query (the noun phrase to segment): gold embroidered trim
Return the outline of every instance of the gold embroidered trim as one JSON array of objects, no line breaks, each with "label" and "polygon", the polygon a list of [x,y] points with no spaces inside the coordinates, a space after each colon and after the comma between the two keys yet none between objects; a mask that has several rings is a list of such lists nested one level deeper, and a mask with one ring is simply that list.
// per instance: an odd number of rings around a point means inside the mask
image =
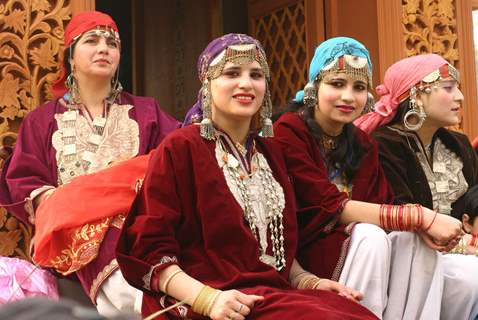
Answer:
[{"label": "gold embroidered trim", "polygon": [[351,236],[353,229],[356,225],[358,223],[355,222],[351,223],[346,226],[344,231],[348,234],[348,238],[346,238],[342,245],[341,252],[335,268],[332,274],[331,279],[331,280],[336,281],[338,281],[344,265],[347,256],[351,241]]},{"label": "gold embroidered trim", "polygon": [[98,273],[97,277],[93,280],[90,290],[89,296],[92,302],[96,305],[96,300],[99,289],[104,282],[112,273],[118,269],[120,268],[116,259],[113,259],[109,264],[104,267],[102,271]]},{"label": "gold embroidered trim", "polygon": [[[101,243],[111,223],[112,218],[108,217],[96,223],[86,224],[80,227],[69,230],[60,235],[59,239],[66,240],[67,243],[66,248],[61,251],[61,254],[53,258],[50,262],[50,266],[63,275],[68,275],[80,269],[97,257]],[[71,239],[71,243],[68,245],[68,239]]]}]

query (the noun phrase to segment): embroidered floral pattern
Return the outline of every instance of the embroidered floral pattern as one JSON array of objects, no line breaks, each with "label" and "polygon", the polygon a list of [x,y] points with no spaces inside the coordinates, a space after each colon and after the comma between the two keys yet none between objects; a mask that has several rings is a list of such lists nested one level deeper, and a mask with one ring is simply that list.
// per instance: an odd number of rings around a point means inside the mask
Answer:
[{"label": "embroidered floral pattern", "polygon": [[[129,159],[137,155],[139,150],[139,127],[136,121],[129,118],[129,110],[133,107],[130,105],[120,105],[114,104],[110,107],[103,135],[98,147],[91,160],[91,163],[85,173],[92,173],[98,171],[107,167],[110,163],[123,160]],[[82,153],[87,149],[89,137],[93,134],[93,129],[86,118],[82,115],[78,115],[75,126],[76,144],[76,153],[81,157]],[[52,141],[53,146],[56,150],[56,157],[58,168],[62,167],[65,161],[64,156],[65,155],[63,133],[66,128],[63,118],[65,114],[56,114],[55,117],[59,129],[53,134]],[[63,184],[69,181],[73,176],[66,178],[58,183]],[[59,173],[59,177],[64,176]]]},{"label": "embroidered floral pattern", "polygon": [[52,259],[49,266],[53,268],[58,272],[64,275],[70,274],[80,269],[97,257],[101,243],[114,218],[109,217],[101,220],[95,223],[90,224],[86,224],[81,227],[75,228],[66,233],[65,236],[64,243],[67,243],[66,248],[61,251],[61,254]]}]

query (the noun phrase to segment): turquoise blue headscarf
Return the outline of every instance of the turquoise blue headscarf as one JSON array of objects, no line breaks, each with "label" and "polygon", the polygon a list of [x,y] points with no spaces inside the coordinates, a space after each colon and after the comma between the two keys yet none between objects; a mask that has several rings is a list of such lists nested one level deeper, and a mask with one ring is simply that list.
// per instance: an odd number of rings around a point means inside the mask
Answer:
[{"label": "turquoise blue headscarf", "polygon": [[[344,55],[350,55],[365,58],[367,59],[370,72],[372,72],[372,65],[369,53],[363,44],[354,39],[346,37],[335,37],[327,40],[323,42],[316,48],[315,53],[311,61],[309,69],[308,81],[313,82],[324,67],[328,65],[336,59]],[[299,103],[303,102],[304,94],[303,90],[297,92],[294,101]]]}]

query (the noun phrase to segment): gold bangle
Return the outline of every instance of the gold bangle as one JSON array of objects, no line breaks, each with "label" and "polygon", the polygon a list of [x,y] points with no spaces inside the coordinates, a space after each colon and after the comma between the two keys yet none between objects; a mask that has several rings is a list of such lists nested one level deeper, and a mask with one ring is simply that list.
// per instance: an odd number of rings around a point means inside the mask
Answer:
[{"label": "gold bangle", "polygon": [[210,309],[212,308],[214,301],[221,292],[220,290],[214,289],[206,285],[201,289],[201,290],[195,299],[191,307],[194,312],[200,314],[204,316],[209,316]]},{"label": "gold bangle", "polygon": [[318,279],[314,285],[312,287],[313,290],[317,290],[318,287],[323,280],[326,280],[322,278],[318,278]]},{"label": "gold bangle", "polygon": [[167,289],[170,282],[176,275],[184,271],[180,269],[178,269],[171,273],[166,279],[164,283],[163,289],[162,291],[166,294],[168,294]]},{"label": "gold bangle", "polygon": [[215,290],[213,297],[210,300],[206,310],[207,315],[208,317],[211,313],[212,308],[214,304],[221,292],[220,290]]}]

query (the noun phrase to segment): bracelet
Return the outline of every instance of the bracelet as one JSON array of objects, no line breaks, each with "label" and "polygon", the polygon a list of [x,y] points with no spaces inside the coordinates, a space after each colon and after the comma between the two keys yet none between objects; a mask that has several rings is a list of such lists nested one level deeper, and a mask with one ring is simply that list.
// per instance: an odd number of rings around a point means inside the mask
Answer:
[{"label": "bracelet", "polygon": [[180,269],[178,269],[171,273],[166,279],[164,283],[163,289],[162,291],[166,294],[168,294],[167,289],[170,282],[176,275],[184,271]]},{"label": "bracelet", "polygon": [[322,281],[326,279],[320,278],[319,279],[312,287],[312,289],[316,290]]},{"label": "bracelet", "polygon": [[206,285],[205,284],[195,299],[191,307],[194,312],[204,316],[208,316],[216,299],[221,292],[220,290],[214,289]]},{"label": "bracelet", "polygon": [[422,230],[425,232],[426,232],[430,229],[434,222],[438,214],[437,210],[433,210],[435,211],[435,214],[431,222],[427,227]]},{"label": "bracelet", "polygon": [[469,245],[475,247],[477,247],[478,243],[478,236],[475,234],[471,234],[471,239]]},{"label": "bracelet", "polygon": [[300,272],[295,275],[290,279],[290,283],[293,284],[294,281],[300,276],[304,274],[310,273],[307,271],[303,271],[301,272]]}]

